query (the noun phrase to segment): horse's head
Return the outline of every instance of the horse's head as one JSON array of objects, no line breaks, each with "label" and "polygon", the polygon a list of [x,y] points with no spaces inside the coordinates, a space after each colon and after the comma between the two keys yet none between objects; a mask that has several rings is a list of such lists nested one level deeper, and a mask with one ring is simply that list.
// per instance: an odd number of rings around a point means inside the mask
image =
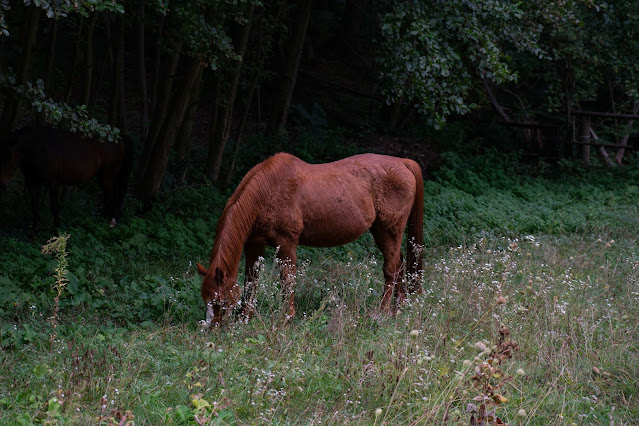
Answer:
[{"label": "horse's head", "polygon": [[222,321],[226,318],[239,303],[241,294],[240,288],[235,278],[227,276],[221,268],[214,266],[207,269],[202,264],[197,263],[198,272],[203,278],[201,290],[201,294],[206,307],[206,323],[207,327],[221,325]]}]

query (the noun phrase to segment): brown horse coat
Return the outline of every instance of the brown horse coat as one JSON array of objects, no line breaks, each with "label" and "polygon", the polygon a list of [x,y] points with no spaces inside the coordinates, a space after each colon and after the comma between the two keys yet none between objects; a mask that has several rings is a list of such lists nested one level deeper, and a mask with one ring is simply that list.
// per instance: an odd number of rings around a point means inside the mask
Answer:
[{"label": "brown horse coat", "polygon": [[421,290],[421,259],[423,208],[423,180],[420,166],[412,160],[373,154],[364,154],[325,164],[309,164],[289,154],[280,153],[259,164],[248,172],[228,202],[219,220],[209,268],[198,265],[198,270],[204,277],[201,290],[202,297],[207,307],[207,324],[218,323],[232,308],[238,305],[240,294],[237,278],[242,249],[246,257],[246,269],[243,308],[245,314],[250,315],[254,307],[255,277],[253,266],[267,245],[279,248],[277,255],[281,262],[281,276],[284,289],[290,294],[288,316],[294,316],[294,278],[297,260],[296,251],[298,245],[326,248],[353,242],[369,229],[384,258],[383,270],[385,279],[385,287],[381,305],[382,310],[391,312],[393,294],[399,303],[405,298],[406,288],[401,276],[402,262],[400,246],[404,229],[408,225],[408,270],[418,283],[408,290],[413,292]]},{"label": "brown horse coat", "polygon": [[45,127],[27,127],[19,130],[9,136],[2,146],[0,162],[0,183],[4,184],[10,179],[17,167],[22,171],[28,191],[31,196],[33,215],[33,227],[37,230],[39,218],[39,196],[41,187],[46,186],[50,191],[51,207],[55,226],[59,228],[58,205],[59,189],[61,185],[75,185],[84,183],[96,175],[104,192],[105,216],[114,221],[120,217],[122,204],[132,164],[132,144],[125,135],[120,143],[102,142],[98,140],[84,138],[78,134],[55,128]]}]

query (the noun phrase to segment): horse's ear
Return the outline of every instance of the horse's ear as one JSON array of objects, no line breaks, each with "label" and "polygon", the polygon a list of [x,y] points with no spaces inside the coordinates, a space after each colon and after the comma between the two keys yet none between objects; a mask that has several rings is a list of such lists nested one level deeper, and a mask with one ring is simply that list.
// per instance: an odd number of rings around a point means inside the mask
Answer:
[{"label": "horse's ear", "polygon": [[196,263],[196,264],[198,271],[199,275],[204,276],[205,276],[207,272],[207,268],[206,268],[202,265],[198,263]]}]

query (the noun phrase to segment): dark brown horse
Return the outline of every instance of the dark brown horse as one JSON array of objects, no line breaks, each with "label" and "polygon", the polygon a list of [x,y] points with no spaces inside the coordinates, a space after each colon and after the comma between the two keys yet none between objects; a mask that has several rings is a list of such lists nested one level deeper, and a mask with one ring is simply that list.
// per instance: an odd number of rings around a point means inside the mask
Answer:
[{"label": "dark brown horse", "polygon": [[104,193],[104,216],[111,221],[112,226],[120,218],[122,205],[132,164],[132,144],[126,136],[119,143],[107,142],[84,138],[78,134],[54,128],[44,127],[30,127],[16,131],[5,140],[0,150],[0,184],[4,184],[10,179],[17,168],[22,171],[32,204],[34,232],[39,228],[39,198],[41,186],[49,188],[52,213],[55,227],[59,227],[58,202],[60,185],[77,185],[97,176]]},{"label": "dark brown horse", "polygon": [[[294,288],[298,245],[325,247],[341,245],[354,241],[369,229],[383,256],[383,271],[385,283],[381,304],[382,311],[391,312],[394,294],[398,304],[406,298],[407,288],[402,276],[403,269],[400,245],[404,229],[408,225],[407,261],[409,276],[412,280],[407,292],[421,292],[423,229],[423,180],[420,166],[413,160],[373,154],[364,154],[325,164],[309,164],[289,154],[280,153],[255,166],[243,179],[226,205],[217,225],[216,236],[208,269],[197,263],[198,271],[203,277],[201,294],[206,307],[206,323],[218,325],[239,304],[247,318],[254,312],[256,276],[254,264],[263,253],[266,245],[277,247],[283,291],[289,296],[287,314],[290,319],[295,315]],[[246,263],[243,301],[237,280],[239,263],[244,249]]]}]

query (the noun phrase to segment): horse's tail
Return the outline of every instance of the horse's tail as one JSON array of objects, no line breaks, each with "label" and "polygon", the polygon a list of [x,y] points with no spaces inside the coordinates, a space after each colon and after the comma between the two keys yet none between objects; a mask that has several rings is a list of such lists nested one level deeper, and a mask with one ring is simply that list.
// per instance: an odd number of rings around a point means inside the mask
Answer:
[{"label": "horse's tail", "polygon": [[127,134],[123,134],[120,142],[124,144],[124,157],[122,166],[116,178],[115,188],[116,192],[115,207],[115,211],[116,219],[120,219],[119,218],[129,182],[133,166],[133,155],[134,145],[132,140]]},{"label": "horse's tail", "polygon": [[406,167],[413,173],[416,181],[416,191],[407,226],[407,255],[406,260],[409,285],[408,289],[410,293],[420,293],[422,290],[423,268],[423,250],[424,246],[423,231],[424,190],[424,182],[421,168],[417,162],[406,158],[405,163]]}]

